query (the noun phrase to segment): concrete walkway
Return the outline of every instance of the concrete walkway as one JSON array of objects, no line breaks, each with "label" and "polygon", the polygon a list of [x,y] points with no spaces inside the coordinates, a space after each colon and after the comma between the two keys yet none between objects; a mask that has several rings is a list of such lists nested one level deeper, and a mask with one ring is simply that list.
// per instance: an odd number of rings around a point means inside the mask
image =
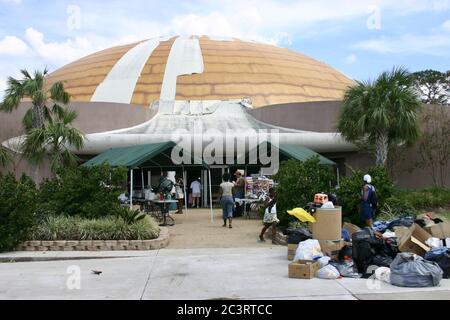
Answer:
[{"label": "concrete walkway", "polygon": [[263,226],[261,219],[249,219],[240,217],[233,219],[232,225],[232,229],[222,227],[223,223],[221,209],[213,209],[213,222],[211,222],[210,209],[188,209],[187,213],[181,214],[172,214],[175,220],[175,226],[169,227],[170,235],[170,240],[168,248],[179,249],[206,248],[227,248],[250,247],[271,247],[270,241],[266,243],[257,243],[258,236]]},{"label": "concrete walkway", "polygon": [[[164,249],[139,253],[137,257],[117,258],[107,258],[108,254],[117,254],[117,252],[102,253],[105,259],[92,259],[34,262],[0,263],[0,299],[176,299],[216,299],[223,298],[246,299],[403,299],[450,299],[450,280],[442,280],[441,286],[433,288],[402,288],[383,283],[376,283],[362,279],[351,279],[325,280],[316,278],[309,280],[288,278],[288,264],[285,247],[275,246],[259,248],[238,248]],[[75,288],[78,270],[80,289]],[[91,270],[102,270],[100,275],[92,274]],[[123,252],[130,255],[137,252]]]}]

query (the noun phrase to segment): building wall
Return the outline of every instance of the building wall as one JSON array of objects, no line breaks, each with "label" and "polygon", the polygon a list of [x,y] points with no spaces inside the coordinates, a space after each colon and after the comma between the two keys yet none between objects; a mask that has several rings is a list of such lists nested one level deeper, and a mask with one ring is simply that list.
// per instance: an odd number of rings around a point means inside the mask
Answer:
[{"label": "building wall", "polygon": [[[248,111],[257,119],[277,126],[311,131],[326,132],[337,132],[336,127],[342,105],[342,101],[325,101],[321,102],[294,103],[273,105],[262,108],[255,109]],[[403,188],[423,188],[433,185],[433,179],[430,173],[431,167],[419,168],[416,163],[421,159],[416,146],[405,150],[400,151],[396,161],[396,165],[390,168],[390,172],[397,186]],[[356,169],[364,169],[374,165],[375,161],[374,157],[370,154],[358,152],[352,152],[350,153],[324,153],[323,155],[337,162],[340,172],[347,175],[351,173],[351,168]],[[446,186],[450,186],[450,174],[447,178]],[[426,104],[423,108],[430,108]],[[450,106],[446,111],[450,113]]]},{"label": "building wall", "polygon": [[[96,102],[98,103],[73,102],[69,106],[78,112],[78,116],[73,125],[84,133],[92,133],[124,128],[137,125],[148,120],[155,114],[150,108],[137,105],[133,105]],[[31,107],[31,102],[23,102],[19,108],[11,113],[0,112],[0,143],[6,140],[23,134],[22,119],[27,110]],[[0,172],[13,171],[18,178],[24,173],[32,177],[37,181],[41,181],[42,179],[51,176],[48,161],[44,161],[43,165],[39,168],[31,168],[27,161],[21,158],[17,153],[14,157],[14,163],[8,168],[0,168]]]}]

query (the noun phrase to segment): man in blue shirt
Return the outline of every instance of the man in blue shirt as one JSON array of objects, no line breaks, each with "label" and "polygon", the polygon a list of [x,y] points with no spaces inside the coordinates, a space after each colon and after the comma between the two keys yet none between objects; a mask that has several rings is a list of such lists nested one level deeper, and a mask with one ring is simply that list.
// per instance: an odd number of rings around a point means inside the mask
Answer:
[{"label": "man in blue shirt", "polygon": [[360,220],[365,223],[366,226],[372,227],[374,216],[374,212],[376,204],[376,194],[375,187],[371,183],[372,180],[370,175],[366,174],[363,179],[364,183],[361,193],[360,202]]}]

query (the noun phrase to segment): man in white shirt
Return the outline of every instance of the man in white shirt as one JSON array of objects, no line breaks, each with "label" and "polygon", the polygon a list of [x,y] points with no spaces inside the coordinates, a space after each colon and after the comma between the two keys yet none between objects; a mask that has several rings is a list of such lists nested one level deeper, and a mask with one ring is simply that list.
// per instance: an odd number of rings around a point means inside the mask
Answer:
[{"label": "man in white shirt", "polygon": [[198,178],[198,179],[192,182],[190,186],[190,187],[192,191],[192,205],[198,208],[199,208],[200,203],[201,191],[201,187],[200,178]]}]

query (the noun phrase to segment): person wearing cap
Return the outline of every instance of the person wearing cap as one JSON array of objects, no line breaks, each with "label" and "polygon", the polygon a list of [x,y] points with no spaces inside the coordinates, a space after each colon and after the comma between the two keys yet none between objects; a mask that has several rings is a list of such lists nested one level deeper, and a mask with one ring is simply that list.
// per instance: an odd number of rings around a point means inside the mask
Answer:
[{"label": "person wearing cap", "polygon": [[360,203],[360,220],[365,223],[366,226],[372,227],[374,216],[374,212],[376,208],[376,194],[375,187],[371,184],[372,180],[370,175],[366,174],[363,178],[363,183],[364,181],[363,187],[361,192]]}]

